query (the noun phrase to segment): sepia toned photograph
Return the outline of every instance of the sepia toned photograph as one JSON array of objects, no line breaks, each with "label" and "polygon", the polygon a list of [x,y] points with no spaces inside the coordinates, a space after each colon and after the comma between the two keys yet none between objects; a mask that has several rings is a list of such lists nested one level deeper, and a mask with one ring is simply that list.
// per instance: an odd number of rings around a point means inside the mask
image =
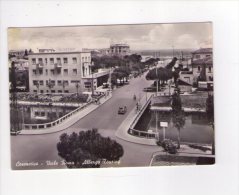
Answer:
[{"label": "sepia toned photograph", "polygon": [[14,27],[8,28],[8,57],[10,112],[11,166],[13,170],[63,169],[74,168],[142,167],[161,166],[202,165],[210,165],[215,163],[215,139],[214,118],[213,43],[212,22],[192,22],[185,23],[140,24],[116,25],[78,26],[44,27]]}]

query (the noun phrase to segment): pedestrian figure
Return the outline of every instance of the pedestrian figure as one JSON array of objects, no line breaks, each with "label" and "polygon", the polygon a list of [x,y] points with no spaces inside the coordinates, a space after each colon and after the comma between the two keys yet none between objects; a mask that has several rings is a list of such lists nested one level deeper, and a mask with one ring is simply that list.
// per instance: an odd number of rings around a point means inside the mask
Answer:
[{"label": "pedestrian figure", "polygon": [[139,103],[137,101],[136,106],[136,110],[139,110]]}]

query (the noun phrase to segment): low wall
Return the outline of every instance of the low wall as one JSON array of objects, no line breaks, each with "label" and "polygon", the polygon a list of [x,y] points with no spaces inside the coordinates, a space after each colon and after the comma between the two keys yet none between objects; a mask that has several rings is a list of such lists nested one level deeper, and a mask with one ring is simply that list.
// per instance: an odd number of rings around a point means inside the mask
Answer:
[{"label": "low wall", "polygon": [[48,123],[38,124],[23,124],[22,128],[26,130],[35,130],[47,128],[53,127],[61,123],[68,118],[77,113],[85,108],[90,104],[92,103],[90,102],[74,110],[58,119],[54,121]]},{"label": "low wall", "polygon": [[128,134],[138,137],[140,137],[150,139],[155,139],[156,135],[156,133],[152,132],[153,133],[147,132],[145,132],[134,129],[135,126],[146,109],[150,103],[151,102],[151,98],[154,96],[153,93],[143,106],[140,110],[131,124],[128,131]]}]

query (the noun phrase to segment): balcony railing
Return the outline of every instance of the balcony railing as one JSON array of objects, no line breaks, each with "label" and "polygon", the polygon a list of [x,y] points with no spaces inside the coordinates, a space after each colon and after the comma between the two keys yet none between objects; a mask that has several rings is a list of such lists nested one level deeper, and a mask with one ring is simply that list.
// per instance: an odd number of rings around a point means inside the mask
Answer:
[{"label": "balcony railing", "polygon": [[38,69],[42,69],[44,65],[43,63],[39,63],[37,64],[36,65],[37,70]]},{"label": "balcony railing", "polygon": [[62,63],[55,63],[54,66],[55,64],[55,68],[62,68]]}]

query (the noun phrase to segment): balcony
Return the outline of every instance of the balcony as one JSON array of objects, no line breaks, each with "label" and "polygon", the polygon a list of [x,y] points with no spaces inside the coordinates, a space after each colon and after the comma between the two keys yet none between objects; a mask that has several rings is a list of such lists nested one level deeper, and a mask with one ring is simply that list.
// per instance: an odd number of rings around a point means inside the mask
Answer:
[{"label": "balcony", "polygon": [[54,64],[56,69],[58,68],[62,68],[62,64],[60,63],[56,63]]},{"label": "balcony", "polygon": [[43,65],[44,67],[43,63],[39,63],[37,64],[36,65],[36,69],[43,69]]}]

